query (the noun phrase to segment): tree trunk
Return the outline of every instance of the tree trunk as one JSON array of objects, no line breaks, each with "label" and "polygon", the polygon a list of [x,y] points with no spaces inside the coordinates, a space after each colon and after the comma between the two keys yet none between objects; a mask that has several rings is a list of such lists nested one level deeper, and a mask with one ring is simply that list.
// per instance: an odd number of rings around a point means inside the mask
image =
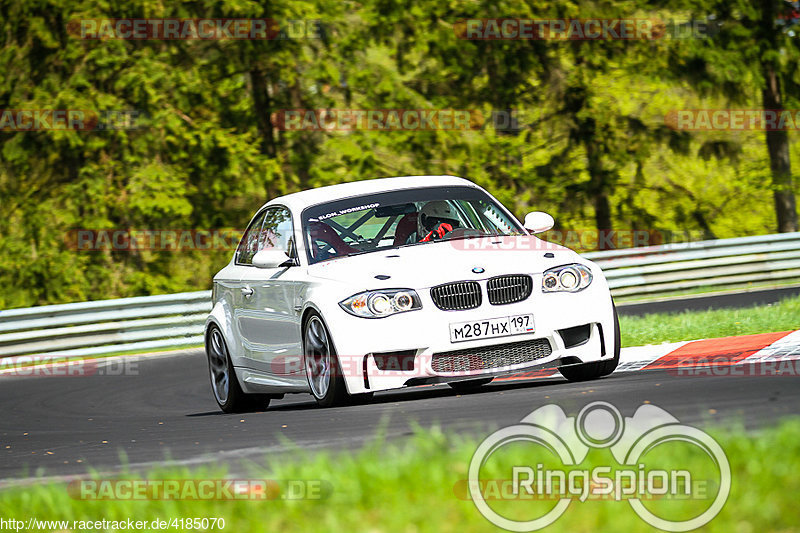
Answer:
[{"label": "tree trunk", "polygon": [[255,68],[250,71],[253,106],[258,130],[261,137],[261,153],[272,157],[276,156],[273,125],[271,121],[271,100],[268,90],[266,78],[261,70]]},{"label": "tree trunk", "polygon": [[[766,131],[766,142],[769,153],[773,192],[776,213],[779,232],[793,232],[798,230],[798,222],[791,169],[788,134],[786,130]],[[762,90],[762,101],[765,112],[771,110],[780,113],[783,109],[780,81],[776,66],[772,59],[762,60],[761,66],[765,84]],[[770,52],[777,52],[779,45],[776,36],[780,30],[775,27],[775,20],[778,15],[780,1],[764,1],[761,5],[761,29],[762,37],[767,44]]]},{"label": "tree trunk", "polygon": [[[770,159],[770,164],[772,176],[773,192],[779,232],[793,232],[798,230],[798,222],[791,170],[788,134],[786,130],[766,131],[766,141]],[[765,64],[764,71],[766,85],[762,92],[764,110],[774,110],[779,112],[783,109],[779,81],[774,69],[771,65]]]},{"label": "tree trunk", "polygon": [[[257,67],[250,70],[252,99],[257,128],[261,139],[260,146],[260,152],[272,158],[276,158],[276,150],[271,113],[272,104],[267,85],[267,80],[263,73]],[[265,195],[268,200],[273,198],[273,192],[270,181],[264,181],[264,188]]]},{"label": "tree trunk", "polygon": [[607,173],[603,166],[600,154],[599,154],[592,138],[590,137],[585,139],[584,144],[587,155],[587,167],[590,177],[590,193],[595,212],[595,222],[598,232],[598,249],[602,250],[607,248],[608,239],[603,237],[611,232],[612,228],[611,211],[608,191],[609,187]]}]

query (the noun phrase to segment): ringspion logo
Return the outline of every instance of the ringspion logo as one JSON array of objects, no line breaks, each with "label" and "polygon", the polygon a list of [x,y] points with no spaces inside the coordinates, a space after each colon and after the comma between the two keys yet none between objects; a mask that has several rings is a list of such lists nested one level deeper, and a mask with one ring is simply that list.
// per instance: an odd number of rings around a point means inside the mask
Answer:
[{"label": "ringspion logo", "polygon": [[[719,513],[727,500],[731,486],[731,469],[725,452],[713,438],[697,428],[682,424],[665,410],[649,404],[641,405],[631,417],[623,417],[617,408],[606,402],[594,402],[587,405],[574,417],[568,417],[560,407],[550,404],[535,410],[517,424],[497,430],[478,445],[469,465],[468,486],[470,496],[478,511],[494,525],[510,531],[524,532],[539,530],[552,524],[575,502],[583,502],[589,499],[608,499],[627,502],[635,514],[651,526],[671,532],[689,531],[705,525]],[[701,471],[693,471],[686,465],[656,462],[659,450],[676,446],[691,448],[705,464]],[[497,486],[497,472],[505,473],[500,485],[509,485],[509,498],[524,504],[528,499],[527,509],[503,507],[495,501],[499,498],[485,492],[487,487]],[[590,467],[582,466],[591,450],[609,450],[613,461]],[[527,461],[520,463],[517,454],[504,461],[504,449],[524,450]],[[692,504],[688,512],[676,506],[681,502]],[[557,504],[537,505],[537,501],[549,502],[555,499]],[[651,505],[655,501],[668,503],[662,507]],[[488,479],[484,474],[485,470],[493,474]]]}]

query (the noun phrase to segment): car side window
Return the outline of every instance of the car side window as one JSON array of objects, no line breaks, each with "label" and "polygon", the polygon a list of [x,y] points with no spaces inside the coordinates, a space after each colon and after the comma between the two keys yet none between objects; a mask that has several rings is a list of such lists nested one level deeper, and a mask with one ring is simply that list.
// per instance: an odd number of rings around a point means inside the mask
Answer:
[{"label": "car side window", "polygon": [[270,248],[276,248],[286,252],[288,256],[292,256],[294,252],[293,247],[294,242],[293,237],[293,227],[291,215],[287,208],[279,207],[273,207],[266,210],[266,214],[258,241],[258,250]]},{"label": "car side window", "polygon": [[258,250],[259,240],[261,232],[261,228],[263,224],[267,210],[263,210],[252,221],[245,232],[237,248],[235,264],[251,265],[253,257]]}]

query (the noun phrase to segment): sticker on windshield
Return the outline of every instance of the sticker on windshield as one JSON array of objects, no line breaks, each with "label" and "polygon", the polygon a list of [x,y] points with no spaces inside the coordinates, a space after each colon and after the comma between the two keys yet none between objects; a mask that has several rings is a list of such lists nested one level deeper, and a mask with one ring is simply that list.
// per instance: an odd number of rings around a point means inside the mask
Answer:
[{"label": "sticker on windshield", "polygon": [[372,209],[379,207],[381,203],[371,203],[373,204],[368,204],[344,209],[320,215],[315,219],[309,219],[309,221],[321,221],[330,218],[342,215],[365,210]]}]

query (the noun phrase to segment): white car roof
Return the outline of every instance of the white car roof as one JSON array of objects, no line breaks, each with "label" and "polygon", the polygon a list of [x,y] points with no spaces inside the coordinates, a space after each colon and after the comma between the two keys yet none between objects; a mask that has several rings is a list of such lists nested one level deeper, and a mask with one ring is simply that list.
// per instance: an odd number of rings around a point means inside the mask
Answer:
[{"label": "white car roof", "polygon": [[446,175],[435,176],[427,175],[425,176],[408,176],[370,179],[333,185],[311,189],[278,197],[270,201],[265,205],[280,204],[288,207],[296,213],[309,206],[350,197],[402,189],[443,186],[468,186],[479,188],[476,184],[463,178]]}]

